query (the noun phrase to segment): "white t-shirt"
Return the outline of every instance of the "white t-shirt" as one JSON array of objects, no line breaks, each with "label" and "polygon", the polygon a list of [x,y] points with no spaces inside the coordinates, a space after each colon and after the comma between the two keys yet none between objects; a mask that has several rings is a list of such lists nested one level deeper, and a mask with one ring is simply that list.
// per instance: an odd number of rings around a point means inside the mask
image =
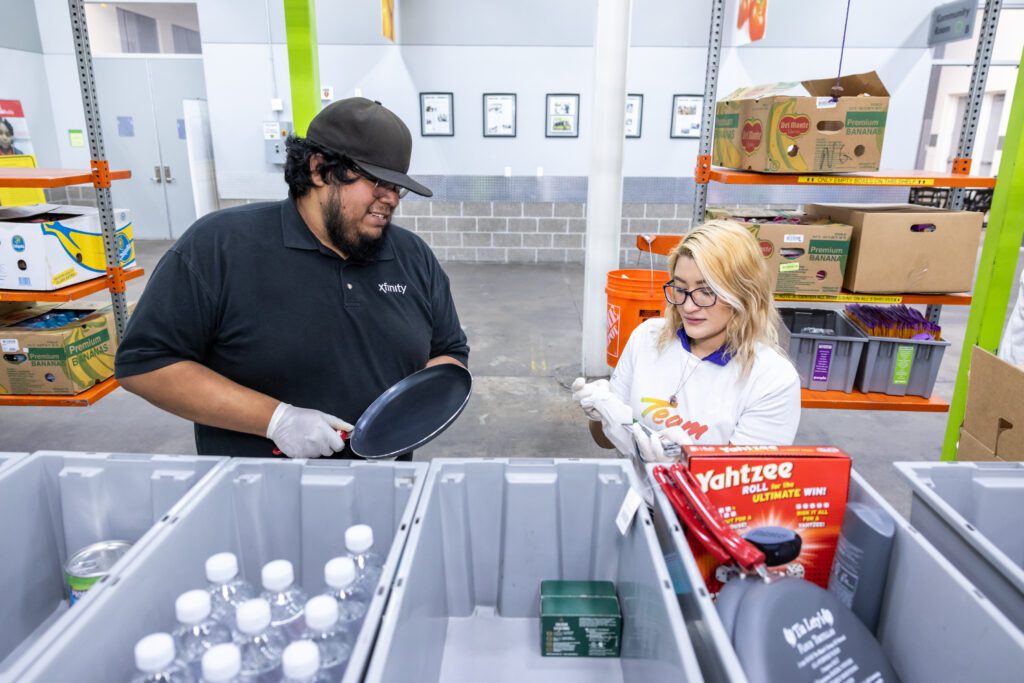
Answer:
[{"label": "white t-shirt", "polygon": [[[657,431],[680,424],[696,444],[708,445],[792,445],[799,424],[801,393],[798,373],[790,361],[768,345],[758,344],[753,365],[747,377],[742,379],[740,361],[727,359],[718,351],[702,360],[685,348],[681,340],[676,340],[662,352],[657,349],[657,340],[666,322],[662,317],[645,321],[633,331],[610,381],[611,391],[632,408],[634,419]],[[670,397],[676,394],[677,406],[670,405]]]},{"label": "white t-shirt", "polygon": [[1021,274],[1020,288],[1014,309],[1009,314],[1006,326],[998,351],[998,357],[1010,363],[1019,365],[1024,363],[1024,273]]}]

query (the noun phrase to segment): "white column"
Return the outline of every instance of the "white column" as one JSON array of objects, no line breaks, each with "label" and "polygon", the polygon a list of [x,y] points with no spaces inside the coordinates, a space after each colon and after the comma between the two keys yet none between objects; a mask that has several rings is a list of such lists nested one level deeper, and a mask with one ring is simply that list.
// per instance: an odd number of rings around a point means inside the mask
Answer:
[{"label": "white column", "polygon": [[631,0],[598,0],[594,56],[595,63],[592,111],[593,141],[588,185],[585,257],[582,368],[586,376],[604,376],[610,371],[606,362],[607,332],[605,289],[608,271],[618,269],[618,262],[622,208],[624,124],[627,61],[630,36]]}]

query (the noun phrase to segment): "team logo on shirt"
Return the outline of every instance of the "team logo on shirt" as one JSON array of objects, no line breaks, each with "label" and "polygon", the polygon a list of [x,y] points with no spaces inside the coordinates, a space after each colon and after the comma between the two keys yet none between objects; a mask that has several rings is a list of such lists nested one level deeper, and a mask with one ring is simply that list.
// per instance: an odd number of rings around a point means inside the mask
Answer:
[{"label": "team logo on shirt", "polygon": [[695,421],[688,421],[673,413],[673,408],[668,400],[644,397],[640,399],[641,404],[649,404],[642,412],[641,417],[650,417],[651,421],[657,425],[662,425],[666,428],[679,426],[693,438],[698,439],[708,431],[708,426]]},{"label": "team logo on shirt", "polygon": [[392,293],[405,294],[408,285],[403,284],[390,284],[385,282],[378,284],[379,292],[387,294]]}]

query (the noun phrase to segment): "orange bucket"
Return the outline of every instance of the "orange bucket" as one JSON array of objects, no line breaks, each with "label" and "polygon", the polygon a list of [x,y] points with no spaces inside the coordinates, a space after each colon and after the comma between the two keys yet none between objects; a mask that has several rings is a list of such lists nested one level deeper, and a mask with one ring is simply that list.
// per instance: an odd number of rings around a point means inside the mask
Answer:
[{"label": "orange bucket", "polygon": [[665,303],[663,287],[667,277],[664,271],[635,269],[609,271],[606,290],[607,298],[607,362],[610,367],[615,367],[633,330],[648,318],[663,317]]}]

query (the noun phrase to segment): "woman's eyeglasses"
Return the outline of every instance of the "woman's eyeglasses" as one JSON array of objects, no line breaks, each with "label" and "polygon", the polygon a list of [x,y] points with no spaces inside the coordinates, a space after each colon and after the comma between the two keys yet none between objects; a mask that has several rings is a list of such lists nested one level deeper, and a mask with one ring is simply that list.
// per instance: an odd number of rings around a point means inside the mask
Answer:
[{"label": "woman's eyeglasses", "polygon": [[696,288],[692,290],[686,290],[676,286],[671,281],[662,286],[663,288],[667,302],[674,305],[685,305],[687,298],[691,299],[696,306],[703,308],[707,308],[715,305],[717,301],[717,294],[711,289],[706,287]]}]

